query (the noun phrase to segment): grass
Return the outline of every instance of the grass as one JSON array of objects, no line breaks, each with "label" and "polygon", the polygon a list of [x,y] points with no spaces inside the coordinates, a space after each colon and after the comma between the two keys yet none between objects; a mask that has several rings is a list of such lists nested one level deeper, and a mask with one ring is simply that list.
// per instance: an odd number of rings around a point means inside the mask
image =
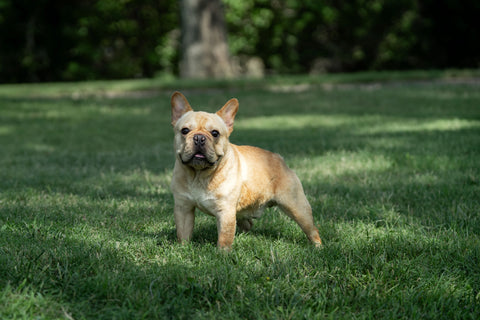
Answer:
[{"label": "grass", "polygon": [[[95,93],[109,91],[120,92],[117,82],[104,82],[96,92],[96,83],[0,86],[0,319],[135,319],[139,318],[212,319],[320,319],[331,318],[358,319],[479,319],[480,307],[480,91],[477,83],[410,83],[411,75],[406,74],[403,82],[394,85],[306,86],[298,92],[274,91],[277,80],[263,80],[259,87],[241,85],[215,86],[176,82],[176,89],[183,89],[193,105],[212,112],[232,96],[240,99],[240,109],[231,139],[236,144],[253,144],[282,154],[301,178],[325,244],[321,251],[310,246],[298,226],[275,210],[268,210],[249,233],[236,235],[233,252],[224,255],[216,249],[216,229],[214,219],[198,212],[193,242],[182,247],[176,243],[172,212],[173,202],[169,187],[173,158],[168,88],[147,94],[109,97]],[[317,83],[311,77],[283,78],[279,84]],[[143,84],[126,80],[124,90],[143,89]],[[387,73],[368,76],[375,81],[389,78]],[[438,73],[427,73],[424,79],[438,79]],[[78,94],[78,86],[89,88],[88,94]],[[352,75],[349,82],[357,82],[359,75]],[[340,82],[349,83],[348,74]],[[320,81],[330,83],[328,76]],[[401,74],[391,76],[401,80]]]},{"label": "grass", "polygon": [[415,81],[419,82],[426,81],[469,81],[480,79],[480,69],[450,69],[446,70],[416,70],[395,72],[391,71],[381,72],[366,72],[313,75],[291,75],[287,76],[275,75],[260,79],[242,78],[226,80],[210,79],[200,81],[180,79],[167,76],[151,79],[79,82],[47,83],[37,84],[33,86],[29,84],[8,84],[0,85],[0,97],[11,97],[28,96],[34,98],[66,98],[81,99],[91,97],[115,97],[129,95],[143,96],[156,94],[160,91],[172,91],[180,89],[191,90],[219,89],[223,90],[234,89],[271,89],[279,91],[299,90],[303,88],[322,87],[329,87],[333,85],[357,83],[363,84],[388,83],[398,83]]}]

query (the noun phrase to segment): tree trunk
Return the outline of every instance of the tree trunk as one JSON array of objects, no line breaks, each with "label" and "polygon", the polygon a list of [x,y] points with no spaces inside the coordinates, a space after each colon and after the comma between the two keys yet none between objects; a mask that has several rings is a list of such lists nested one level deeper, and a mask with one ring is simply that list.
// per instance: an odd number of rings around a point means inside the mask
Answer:
[{"label": "tree trunk", "polygon": [[233,76],[232,68],[230,62],[228,46],[226,38],[226,31],[223,8],[220,0],[180,0],[182,24],[182,56],[180,64],[180,75],[184,78],[227,78]]}]

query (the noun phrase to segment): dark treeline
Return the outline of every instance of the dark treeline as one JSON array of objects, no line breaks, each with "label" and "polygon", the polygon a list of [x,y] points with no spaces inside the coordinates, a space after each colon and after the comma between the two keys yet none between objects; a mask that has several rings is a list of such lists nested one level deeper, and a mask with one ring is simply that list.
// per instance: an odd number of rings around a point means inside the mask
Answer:
[{"label": "dark treeline", "polygon": [[169,34],[178,27],[177,1],[113,0],[0,0],[0,82],[7,82],[75,80],[144,77],[154,76],[156,71],[169,70],[176,62],[177,56],[176,49],[169,42]]},{"label": "dark treeline", "polygon": [[[299,1],[295,0],[224,0],[230,53],[240,65],[252,57],[260,58],[268,71],[274,73],[292,73],[423,68],[480,68],[480,0],[354,0],[350,1],[324,0]],[[34,0],[0,0],[0,82],[20,82],[150,77],[163,73],[177,74],[180,54],[180,17],[178,0]]]}]

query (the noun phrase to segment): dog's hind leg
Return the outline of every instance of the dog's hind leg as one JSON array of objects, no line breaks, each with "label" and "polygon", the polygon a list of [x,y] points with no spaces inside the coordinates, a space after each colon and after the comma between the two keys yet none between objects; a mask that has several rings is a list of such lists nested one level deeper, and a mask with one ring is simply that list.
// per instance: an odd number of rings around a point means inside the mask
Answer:
[{"label": "dog's hind leg", "polygon": [[309,239],[315,246],[320,247],[322,243],[317,227],[315,227],[311,207],[303,191],[303,188],[298,178],[295,176],[289,185],[277,195],[277,204],[282,211],[284,212],[297,223]]},{"label": "dog's hind leg", "polygon": [[317,229],[314,224],[312,213],[310,205],[307,202],[302,204],[297,203],[293,205],[289,204],[279,204],[280,209],[283,211],[299,225],[308,238],[314,245],[318,247],[322,245],[322,242]]}]

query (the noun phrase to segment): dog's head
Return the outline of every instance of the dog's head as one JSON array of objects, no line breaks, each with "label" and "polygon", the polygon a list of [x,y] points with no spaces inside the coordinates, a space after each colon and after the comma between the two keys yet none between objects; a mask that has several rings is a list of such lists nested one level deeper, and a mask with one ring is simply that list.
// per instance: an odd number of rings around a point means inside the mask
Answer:
[{"label": "dog's head", "polygon": [[179,92],[175,92],[171,97],[172,115],[172,124],[175,134],[174,143],[176,155],[182,163],[196,170],[201,170],[215,167],[221,160],[225,154],[229,144],[229,136],[233,129],[233,122],[239,106],[238,100],[234,98],[229,100],[220,110],[215,113],[199,112],[194,112],[184,95]]}]

